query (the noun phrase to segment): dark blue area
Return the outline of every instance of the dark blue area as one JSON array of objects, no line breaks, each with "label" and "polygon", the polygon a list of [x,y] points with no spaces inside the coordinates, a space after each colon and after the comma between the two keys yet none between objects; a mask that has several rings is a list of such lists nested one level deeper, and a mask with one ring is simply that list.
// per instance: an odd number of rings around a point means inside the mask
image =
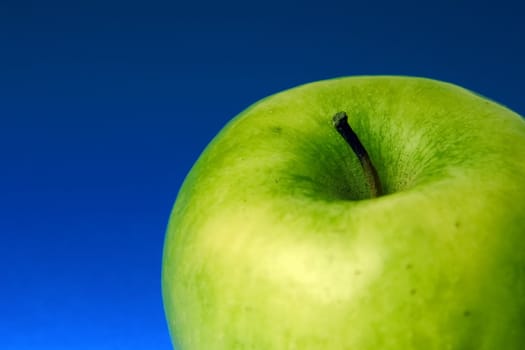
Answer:
[{"label": "dark blue area", "polygon": [[229,119],[260,98],[301,83],[344,75],[393,74],[425,76],[459,84],[491,98],[524,115],[523,83],[525,79],[525,21],[518,1],[479,2],[469,1],[421,2],[361,1],[354,5],[352,1],[179,2],[175,1],[3,1],[0,5],[0,293],[0,348],[8,350],[45,349],[171,349],[162,309],[160,275],[164,231],[172,205],[184,177],[204,147]]}]

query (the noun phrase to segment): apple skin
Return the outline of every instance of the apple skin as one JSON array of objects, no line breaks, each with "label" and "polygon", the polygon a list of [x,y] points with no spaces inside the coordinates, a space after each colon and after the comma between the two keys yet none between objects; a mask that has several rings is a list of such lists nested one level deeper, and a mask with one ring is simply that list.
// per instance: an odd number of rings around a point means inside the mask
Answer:
[{"label": "apple skin", "polygon": [[[341,78],[308,84],[262,99],[232,120],[207,147],[188,175],[178,195],[167,230],[164,250],[162,280],[164,305],[174,346],[183,350],[244,349],[457,350],[522,350],[525,344],[525,121],[514,112],[458,86],[423,78],[378,76]],[[344,110],[378,170],[385,195],[367,199],[368,190],[358,160],[330,123],[333,114]]]}]

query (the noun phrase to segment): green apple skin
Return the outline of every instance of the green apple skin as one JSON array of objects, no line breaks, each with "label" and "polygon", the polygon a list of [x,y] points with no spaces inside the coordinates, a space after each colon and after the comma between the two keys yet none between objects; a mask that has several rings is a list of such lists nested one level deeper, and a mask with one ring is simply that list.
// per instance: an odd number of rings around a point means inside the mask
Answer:
[{"label": "green apple skin", "polygon": [[[510,110],[455,85],[422,78],[380,76],[340,78],[308,84],[279,93],[256,103],[231,121],[209,145],[189,173],[179,193],[168,226],[163,259],[163,298],[171,336],[175,347],[182,350],[244,349],[455,350],[521,350],[525,348],[525,121]],[[379,172],[385,195],[368,199],[368,188],[356,156],[333,128],[331,117],[344,110]]]}]

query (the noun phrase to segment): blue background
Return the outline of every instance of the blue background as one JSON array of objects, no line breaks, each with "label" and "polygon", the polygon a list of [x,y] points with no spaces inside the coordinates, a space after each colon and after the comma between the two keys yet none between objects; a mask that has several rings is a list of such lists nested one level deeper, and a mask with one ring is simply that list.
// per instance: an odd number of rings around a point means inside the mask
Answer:
[{"label": "blue background", "polygon": [[5,350],[46,349],[171,349],[162,307],[160,287],[161,256],[165,229],[171,207],[186,173],[208,142],[229,119],[260,98],[301,83],[344,75],[393,74],[425,76],[453,82],[486,95],[523,115],[525,111],[524,85],[525,77],[525,22],[518,2],[441,1],[437,3],[384,1],[266,1],[262,2],[178,1],[21,1],[3,0],[0,5],[0,348]]}]

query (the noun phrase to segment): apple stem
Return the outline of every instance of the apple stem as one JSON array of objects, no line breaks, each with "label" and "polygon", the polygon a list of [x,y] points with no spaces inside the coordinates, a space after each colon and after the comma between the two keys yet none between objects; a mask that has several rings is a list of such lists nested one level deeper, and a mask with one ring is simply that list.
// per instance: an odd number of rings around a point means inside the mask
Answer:
[{"label": "apple stem", "polygon": [[372,163],[370,158],[366,150],[356,134],[352,129],[348,123],[348,118],[346,112],[337,112],[333,118],[333,124],[338,133],[339,133],[351,148],[356,155],[362,167],[369,186],[371,199],[382,195],[382,188],[380,180],[376,170]]}]

